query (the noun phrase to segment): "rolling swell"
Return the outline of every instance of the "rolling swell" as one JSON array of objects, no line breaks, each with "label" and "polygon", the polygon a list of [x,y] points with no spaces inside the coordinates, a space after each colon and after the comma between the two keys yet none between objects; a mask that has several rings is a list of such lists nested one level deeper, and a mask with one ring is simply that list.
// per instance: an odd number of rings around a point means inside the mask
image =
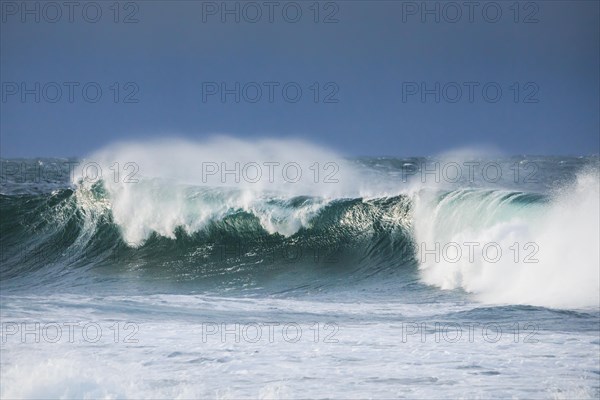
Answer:
[{"label": "rolling swell", "polygon": [[[2,258],[1,280],[4,287],[15,288],[34,285],[54,287],[85,285],[90,278],[102,280],[139,276],[155,281],[188,282],[203,282],[218,286],[262,286],[268,281],[284,281],[280,288],[284,291],[304,286],[323,274],[333,276],[348,282],[357,282],[382,273],[397,273],[404,265],[415,266],[410,220],[411,201],[407,196],[371,199],[336,199],[326,202],[306,196],[286,198],[267,197],[260,199],[260,206],[250,209],[232,207],[193,231],[179,225],[168,237],[152,231],[142,243],[129,243],[124,239],[121,226],[114,220],[111,203],[102,184],[96,184],[91,187],[80,186],[35,194],[0,195]],[[310,218],[302,217],[303,223],[294,233],[288,235],[269,231],[269,226],[285,224],[304,213],[311,208]],[[202,202],[223,190],[209,191],[199,189],[188,193],[191,206],[203,196]],[[326,279],[317,285],[328,286]]]},{"label": "rolling swell", "polygon": [[[597,161],[579,160],[580,170],[566,173],[559,162],[542,181],[553,190],[515,190],[480,184],[429,187],[415,182],[404,184],[386,172],[358,166],[343,168],[347,176],[337,185],[289,185],[285,182],[233,186],[202,184],[194,168],[197,150],[211,153],[214,149],[195,149],[185,157],[185,148],[175,148],[180,166],[161,168],[162,149],[145,149],[142,155],[125,150],[122,160],[142,158],[145,173],[135,185],[108,180],[87,183],[74,180],[68,174],[27,183],[16,173],[0,179],[1,251],[0,287],[4,290],[63,290],[67,289],[125,291],[135,288],[146,293],[163,292],[166,285],[176,291],[215,293],[262,290],[268,293],[300,293],[345,288],[394,297],[407,292],[412,302],[417,292],[434,297],[447,290],[460,289],[486,304],[524,304],[557,307],[587,307],[598,303],[598,174]],[[489,262],[480,251],[473,260],[463,256],[458,260],[423,258],[422,247],[470,242],[498,244],[505,255],[497,262]],[[525,256],[514,260],[515,243],[524,256],[534,242],[536,263],[525,262]],[[111,156],[101,163],[106,171],[112,164]],[[37,166],[53,160],[34,160]],[[245,155],[246,145],[236,155]],[[272,154],[286,149],[274,148]],[[312,165],[307,158],[306,169]]]}]

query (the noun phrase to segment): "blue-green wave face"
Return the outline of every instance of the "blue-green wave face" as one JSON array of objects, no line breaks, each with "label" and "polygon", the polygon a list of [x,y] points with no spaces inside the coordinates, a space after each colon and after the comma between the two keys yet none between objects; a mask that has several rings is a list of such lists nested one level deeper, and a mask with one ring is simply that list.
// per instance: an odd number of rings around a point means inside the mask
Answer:
[{"label": "blue-green wave face", "polygon": [[[100,283],[107,279],[142,279],[148,284],[184,284],[192,282],[199,289],[214,291],[221,289],[256,289],[268,286],[270,291],[291,291],[339,284],[358,283],[376,273],[405,269],[399,276],[416,271],[410,220],[411,200],[405,195],[378,199],[333,199],[324,204],[322,200],[309,197],[262,198],[260,211],[231,207],[208,219],[192,231],[180,224],[165,236],[151,230],[141,242],[126,242],[123,233],[124,228],[115,222],[104,190],[99,183],[90,189],[61,189],[48,193],[11,196],[0,195],[1,213],[9,217],[2,220],[3,271],[2,280],[5,287],[38,285],[42,287],[72,285],[81,280]],[[186,187],[188,208],[205,207],[207,202],[221,196],[232,196],[230,191],[200,189],[196,191]],[[284,233],[272,230],[272,226],[279,226]]]},{"label": "blue-green wave face", "polygon": [[[2,160],[2,192],[0,196],[2,261],[1,280],[3,290],[90,290],[118,291],[131,288],[140,292],[171,290],[214,293],[237,292],[295,295],[344,292],[350,288],[378,295],[405,296],[420,283],[443,289],[463,289],[482,300],[545,305],[591,305],[598,295],[585,273],[597,274],[593,249],[584,247],[596,239],[594,231],[594,202],[598,194],[597,180],[598,160],[593,158],[477,159],[478,164],[493,163],[508,180],[491,182],[489,176],[454,176],[441,159],[400,159],[390,158],[338,160],[335,165],[344,169],[339,185],[295,186],[275,179],[267,184],[228,185],[226,181],[204,182],[188,167],[183,174],[177,162],[166,170],[156,167],[143,169],[130,182],[107,176],[84,179],[77,168],[87,160]],[[565,281],[584,289],[575,291],[569,286],[557,289],[548,282],[574,275],[562,266],[565,252],[583,254],[579,278]],[[480,249],[464,246],[473,241],[481,247],[492,242],[505,252],[506,263],[489,263]],[[511,261],[514,243],[523,248],[519,251],[543,262],[528,266],[524,275],[522,260]],[[514,180],[515,166],[524,165],[530,179],[533,162],[539,170],[530,184]],[[96,156],[103,171],[111,171],[113,160],[104,153]],[[439,245],[442,262],[426,254]],[[28,171],[30,178],[43,169],[38,179],[25,179],[17,172]],[[449,252],[458,250],[463,256],[457,260]],[[438,164],[439,176],[431,175]],[[534,286],[536,297],[528,296]],[[423,296],[435,296],[431,289]]]}]

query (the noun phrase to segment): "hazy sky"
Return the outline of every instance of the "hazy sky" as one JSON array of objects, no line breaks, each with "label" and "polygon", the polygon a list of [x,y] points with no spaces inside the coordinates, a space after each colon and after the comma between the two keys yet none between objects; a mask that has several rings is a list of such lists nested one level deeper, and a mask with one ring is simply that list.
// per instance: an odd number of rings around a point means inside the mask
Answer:
[{"label": "hazy sky", "polygon": [[81,2],[75,4],[1,1],[1,156],[80,156],[116,140],[174,135],[199,139],[218,132],[240,137],[302,137],[350,155],[428,155],[466,146],[488,146],[510,154],[590,154],[599,152],[600,34],[598,1],[472,2],[337,1],[333,2],[244,2],[144,1],[122,2],[116,8],[113,1]]}]

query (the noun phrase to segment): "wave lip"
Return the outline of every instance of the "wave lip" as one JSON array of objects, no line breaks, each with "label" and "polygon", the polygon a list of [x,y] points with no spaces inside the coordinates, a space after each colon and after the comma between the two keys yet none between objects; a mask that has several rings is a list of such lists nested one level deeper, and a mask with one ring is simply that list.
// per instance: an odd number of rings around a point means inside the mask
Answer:
[{"label": "wave lip", "polygon": [[[310,219],[324,206],[334,199],[358,196],[360,190],[356,185],[360,173],[352,164],[330,151],[299,141],[263,140],[253,143],[225,137],[218,137],[204,143],[194,143],[179,141],[158,141],[145,144],[122,144],[99,151],[89,157],[95,164],[92,171],[111,171],[110,178],[101,179],[109,199],[115,223],[120,226],[124,239],[137,247],[154,232],[172,239],[176,228],[182,228],[190,234],[204,228],[210,222],[240,211],[250,213],[258,217],[267,232],[290,236],[309,223]],[[81,178],[89,175],[89,164],[84,163],[75,174],[74,183],[88,188],[95,183]],[[288,207],[298,201],[302,202],[300,206]]]}]

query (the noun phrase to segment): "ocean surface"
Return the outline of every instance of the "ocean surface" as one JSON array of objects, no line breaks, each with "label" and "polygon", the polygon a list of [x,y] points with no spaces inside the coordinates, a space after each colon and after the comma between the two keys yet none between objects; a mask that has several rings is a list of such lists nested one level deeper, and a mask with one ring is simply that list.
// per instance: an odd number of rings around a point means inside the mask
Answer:
[{"label": "ocean surface", "polygon": [[599,157],[498,156],[463,152],[430,157],[342,158],[310,144],[270,141],[253,143],[225,140],[201,145],[185,143],[124,144],[103,149],[82,159],[2,159],[0,180],[0,315],[2,328],[0,394],[3,398],[600,398]]}]

